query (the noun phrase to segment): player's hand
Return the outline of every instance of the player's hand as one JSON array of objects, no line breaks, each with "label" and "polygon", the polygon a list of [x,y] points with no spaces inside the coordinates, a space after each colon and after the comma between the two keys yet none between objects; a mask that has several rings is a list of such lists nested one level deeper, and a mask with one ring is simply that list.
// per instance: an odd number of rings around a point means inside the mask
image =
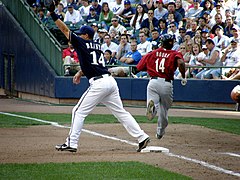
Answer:
[{"label": "player's hand", "polygon": [[55,4],[56,4],[55,0],[52,0],[52,1],[48,7],[47,6],[47,10],[51,13],[54,12],[55,8]]},{"label": "player's hand", "polygon": [[75,84],[79,84],[80,82],[81,77],[80,73],[76,73],[73,78],[73,83]]},{"label": "player's hand", "polygon": [[181,81],[182,86],[185,86],[187,83],[187,79],[185,78],[184,77]]}]

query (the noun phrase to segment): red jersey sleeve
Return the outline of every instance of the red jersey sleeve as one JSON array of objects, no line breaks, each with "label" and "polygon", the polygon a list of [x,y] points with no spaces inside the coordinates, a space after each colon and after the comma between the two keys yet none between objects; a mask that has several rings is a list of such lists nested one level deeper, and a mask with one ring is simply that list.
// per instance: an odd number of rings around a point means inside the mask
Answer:
[{"label": "red jersey sleeve", "polygon": [[139,71],[147,71],[147,59],[149,58],[150,54],[149,52],[148,54],[147,54],[141,58],[141,59],[137,65],[138,66],[136,66]]}]

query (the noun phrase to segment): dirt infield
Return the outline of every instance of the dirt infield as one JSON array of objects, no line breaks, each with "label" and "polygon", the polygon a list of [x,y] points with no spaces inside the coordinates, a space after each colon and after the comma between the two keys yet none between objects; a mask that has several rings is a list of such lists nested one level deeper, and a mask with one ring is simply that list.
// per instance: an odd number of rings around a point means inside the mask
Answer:
[{"label": "dirt infield", "polygon": [[[0,149],[0,159],[1,163],[33,163],[56,162],[72,162],[95,161],[139,161],[163,168],[198,179],[240,179],[240,140],[239,136],[205,128],[199,126],[170,124],[167,129],[166,134],[162,140],[154,139],[156,124],[139,124],[150,136],[152,140],[150,145],[155,146],[161,146],[169,149],[171,153],[137,153],[135,150],[137,146],[93,135],[83,131],[80,139],[78,153],[61,152],[55,151],[54,146],[58,143],[62,143],[68,133],[69,129],[67,129],[51,126],[41,126],[13,129],[1,129],[0,134],[1,144],[5,144]],[[72,106],[52,106],[10,99],[0,99],[0,112],[34,112],[71,113]],[[103,134],[107,136],[114,137],[136,143],[135,139],[132,138],[120,124],[107,124],[101,125],[97,124],[89,125],[85,124],[84,129]],[[222,111],[207,111],[170,109],[169,116],[185,116],[208,117],[240,118],[240,112]],[[143,115],[145,110],[141,108],[126,108],[130,113],[134,114]],[[103,107],[98,107],[91,113],[110,113]],[[231,156],[227,153],[234,153],[239,156]]]}]

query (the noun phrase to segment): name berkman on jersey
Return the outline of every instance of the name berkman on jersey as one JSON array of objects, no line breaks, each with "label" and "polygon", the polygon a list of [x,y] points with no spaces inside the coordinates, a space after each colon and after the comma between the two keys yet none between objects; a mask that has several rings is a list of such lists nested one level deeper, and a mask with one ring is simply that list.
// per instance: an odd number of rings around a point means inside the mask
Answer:
[{"label": "name berkman on jersey", "polygon": [[87,43],[86,42],[87,49],[94,49],[101,50],[101,45],[100,44],[96,44],[91,42]]},{"label": "name berkman on jersey", "polygon": [[171,55],[168,53],[160,52],[156,52],[156,56],[159,57],[167,58]]}]

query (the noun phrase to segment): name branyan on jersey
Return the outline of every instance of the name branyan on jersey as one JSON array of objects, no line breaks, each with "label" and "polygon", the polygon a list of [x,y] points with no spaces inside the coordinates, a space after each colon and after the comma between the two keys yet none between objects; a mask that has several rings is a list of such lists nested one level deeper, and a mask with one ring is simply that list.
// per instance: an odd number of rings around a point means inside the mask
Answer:
[{"label": "name branyan on jersey", "polygon": [[94,49],[101,50],[101,45],[100,44],[96,44],[91,42],[87,43],[86,42],[87,49]]},{"label": "name branyan on jersey", "polygon": [[171,55],[169,53],[163,52],[156,52],[156,56],[159,57],[167,58]]}]

